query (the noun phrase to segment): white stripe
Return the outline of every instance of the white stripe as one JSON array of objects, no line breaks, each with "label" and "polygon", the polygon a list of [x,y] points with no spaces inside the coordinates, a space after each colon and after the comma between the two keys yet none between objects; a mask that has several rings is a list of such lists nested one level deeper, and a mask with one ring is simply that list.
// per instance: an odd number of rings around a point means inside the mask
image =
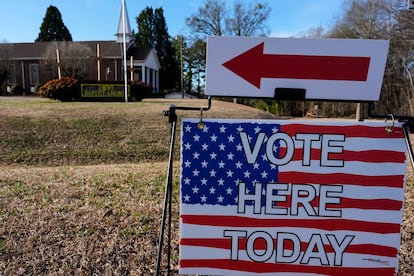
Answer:
[{"label": "white stripe", "polygon": [[[179,271],[180,274],[193,275],[193,274],[212,275],[241,276],[251,276],[252,274],[253,273],[247,272],[235,271],[223,269],[219,269],[203,268],[200,271],[200,268],[180,268]],[[272,272],[270,273],[260,273],[260,276],[322,276],[325,274],[318,274],[302,272],[298,273],[276,272]]]},{"label": "white stripe", "polygon": [[[341,184],[343,190],[340,196],[344,198],[363,199],[387,199],[400,201],[404,201],[404,194],[402,188],[385,187],[367,186],[354,185],[346,184]],[[316,191],[319,196],[320,184],[312,184]],[[191,208],[197,209],[199,206],[202,210],[203,207],[199,205],[187,205]],[[214,209],[216,206],[212,205],[211,208],[209,205],[209,211]],[[226,209],[231,207],[227,205]],[[219,210],[218,214],[223,211]],[[223,207],[217,206],[219,208]],[[236,211],[236,208],[233,209]]]},{"label": "white stripe", "polygon": [[[374,138],[348,137],[345,136],[345,142],[343,142],[343,151],[365,151],[374,150],[387,151],[402,152],[406,153],[406,146],[404,138]],[[295,149],[303,149],[303,141],[299,140],[295,140],[295,136],[291,136],[294,140],[295,145]],[[311,145],[312,149],[321,149],[321,141],[314,141]],[[281,146],[282,149],[286,147]]]},{"label": "white stripe", "polygon": [[[344,253],[341,267],[377,268],[394,267],[398,266],[398,258],[394,258],[372,255],[348,253]],[[191,246],[180,246],[180,260],[205,260],[214,259],[231,260],[231,255],[230,250],[205,247]],[[238,260],[245,261],[252,261],[245,250],[238,249]],[[334,253],[327,253],[328,259],[330,266],[334,266]],[[309,265],[322,266],[319,260],[310,260]],[[276,257],[274,251],[269,261],[264,263],[276,263]],[[303,257],[304,252],[301,252],[297,261],[292,264],[301,265],[300,261]],[[257,254],[260,255],[265,252],[262,250],[256,250]],[[292,252],[291,250],[286,250],[286,255]],[[302,264],[305,270],[306,265]]]},{"label": "white stripe", "polygon": [[347,198],[362,199],[389,199],[394,200],[403,201],[404,197],[403,188],[379,187],[372,186],[370,187],[354,185],[343,185],[343,189],[342,196]]},{"label": "white stripe", "polygon": [[404,164],[396,163],[371,163],[355,161],[345,161],[343,167],[333,167],[321,166],[319,160],[312,160],[310,166],[302,166],[302,161],[292,161],[282,166],[278,166],[279,172],[292,172],[297,171],[307,173],[319,173],[323,178],[323,174],[342,173],[349,174],[351,173],[356,175],[375,176],[402,175],[405,175],[406,171],[406,167]]},{"label": "white stripe", "polygon": [[[225,216],[238,216],[246,218],[265,219],[293,220],[300,219],[312,220],[325,219],[344,219],[357,220],[371,222],[381,222],[390,223],[401,224],[402,218],[402,207],[399,211],[381,210],[368,210],[352,208],[343,209],[337,208],[329,208],[328,210],[341,210],[341,217],[331,217],[309,216],[306,210],[302,207],[298,207],[298,215],[293,216],[291,215],[281,216],[283,215],[271,215],[265,214],[264,207],[262,207],[262,214],[254,214],[253,211],[252,206],[246,206],[246,213],[240,214],[224,211],[218,214]],[[199,212],[194,212],[193,210],[185,208],[181,213],[183,215],[212,215],[216,214],[210,210],[206,211],[206,210]],[[315,212],[318,213],[318,208],[315,208]]]},{"label": "white stripe", "polygon": [[289,233],[296,233],[302,241],[308,242],[313,234],[321,234],[325,244],[330,244],[326,238],[325,234],[331,234],[336,235],[340,240],[346,235],[351,235],[355,236],[351,243],[352,245],[361,244],[372,244],[393,247],[399,246],[400,242],[400,233],[390,234],[380,234],[368,232],[362,232],[345,230],[333,231],[326,231],[317,229],[309,228],[284,227],[276,228],[250,227],[226,227],[204,226],[185,224],[180,223],[180,238],[197,238],[201,239],[205,238],[222,239],[224,238],[224,230],[247,231],[247,235],[253,232],[260,231],[265,231],[271,234],[273,238],[276,238],[276,233],[282,232]]},{"label": "white stripe", "polygon": [[204,205],[206,206],[182,204],[180,215],[206,215],[229,216],[237,216],[246,218],[265,219],[272,219],[289,220],[304,219],[315,220],[344,219],[365,221],[369,222],[390,223],[401,224],[402,218],[402,208],[396,211],[386,210],[370,210],[351,208],[328,208],[328,210],[341,210],[342,217],[332,217],[310,216],[307,214],[303,207],[299,207],[298,215],[293,216],[291,215],[275,215],[265,214],[265,210],[262,206],[262,214],[253,214],[253,206],[245,206],[245,213],[237,213],[237,206],[224,206]]}]

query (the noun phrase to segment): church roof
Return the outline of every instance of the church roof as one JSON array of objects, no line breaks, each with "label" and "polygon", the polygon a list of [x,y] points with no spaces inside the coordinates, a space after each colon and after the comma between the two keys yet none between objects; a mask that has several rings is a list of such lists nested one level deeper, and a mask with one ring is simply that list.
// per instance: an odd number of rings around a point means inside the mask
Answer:
[{"label": "church roof", "polygon": [[[35,60],[42,59],[45,51],[52,43],[56,44],[56,48],[59,48],[59,44],[60,45],[68,43],[80,44],[88,46],[93,54],[91,57],[96,57],[97,53],[97,44],[99,44],[100,54],[101,58],[120,58],[122,55],[122,49],[119,43],[112,41],[82,41],[74,42],[56,41],[51,42],[45,42],[23,43],[10,43],[0,44],[1,49],[6,52],[6,57],[10,59],[29,60]],[[150,47],[139,47],[131,46],[127,51],[128,57],[133,56],[135,60],[145,60],[151,52],[152,48]]]}]

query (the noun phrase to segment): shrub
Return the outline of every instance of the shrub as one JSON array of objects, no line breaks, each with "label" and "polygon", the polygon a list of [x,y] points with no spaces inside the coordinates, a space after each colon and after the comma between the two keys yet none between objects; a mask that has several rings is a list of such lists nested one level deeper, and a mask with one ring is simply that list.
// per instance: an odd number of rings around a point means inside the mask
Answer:
[{"label": "shrub", "polygon": [[37,93],[37,95],[49,98],[63,101],[67,101],[77,99],[79,95],[79,89],[80,91],[78,80],[72,77],[62,77],[64,78],[50,80],[40,87]]},{"label": "shrub", "polygon": [[148,97],[151,97],[152,92],[152,88],[144,83],[140,81],[132,81],[134,82],[130,83],[130,94],[131,100],[138,101]]},{"label": "shrub", "polygon": [[24,90],[22,85],[18,84],[16,84],[12,86],[10,91],[11,95],[22,95],[24,94]]}]

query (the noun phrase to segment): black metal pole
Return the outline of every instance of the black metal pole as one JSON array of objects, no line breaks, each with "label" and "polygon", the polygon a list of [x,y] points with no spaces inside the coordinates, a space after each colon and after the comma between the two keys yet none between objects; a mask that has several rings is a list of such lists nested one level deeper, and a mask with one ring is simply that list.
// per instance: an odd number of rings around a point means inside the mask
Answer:
[{"label": "black metal pole", "polygon": [[406,122],[403,127],[406,144],[408,150],[410,161],[411,159],[411,165],[414,170],[414,155],[411,143],[409,136],[410,132],[410,128],[408,124]]},{"label": "black metal pole", "polygon": [[171,124],[171,132],[170,143],[169,156],[168,171],[165,190],[163,212],[161,222],[159,239],[157,257],[157,262],[156,275],[160,275],[160,269],[162,258],[163,238],[164,240],[165,222],[167,207],[168,207],[169,222],[168,241],[168,275],[170,271],[170,256],[171,252],[170,248],[171,232],[171,214],[172,192],[172,184],[173,162],[173,153],[174,149],[176,128],[177,118],[174,106],[170,106],[169,113],[169,121]]}]

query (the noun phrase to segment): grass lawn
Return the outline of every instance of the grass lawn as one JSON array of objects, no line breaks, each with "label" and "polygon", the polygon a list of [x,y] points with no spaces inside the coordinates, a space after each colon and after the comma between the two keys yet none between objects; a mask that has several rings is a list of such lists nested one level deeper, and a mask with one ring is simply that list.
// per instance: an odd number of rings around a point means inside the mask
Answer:
[{"label": "grass lawn", "polygon": [[[168,109],[170,104],[181,105],[206,106],[207,100],[171,100],[155,99],[131,103],[58,102],[39,98],[0,97],[0,275],[150,275],[155,273],[158,237],[164,193],[170,134],[169,118],[162,116],[162,111]],[[410,187],[407,189],[400,268],[401,275],[413,275],[414,227],[413,218],[414,210],[413,175],[411,167],[407,179]],[[214,101],[211,110],[203,114],[207,117],[236,118],[273,118],[272,115],[246,106]],[[178,257],[178,193],[179,155],[175,154],[174,166],[173,241],[173,254],[172,265],[176,270]],[[199,117],[198,112],[178,112],[179,117]],[[175,150],[178,154],[178,141]]]}]

